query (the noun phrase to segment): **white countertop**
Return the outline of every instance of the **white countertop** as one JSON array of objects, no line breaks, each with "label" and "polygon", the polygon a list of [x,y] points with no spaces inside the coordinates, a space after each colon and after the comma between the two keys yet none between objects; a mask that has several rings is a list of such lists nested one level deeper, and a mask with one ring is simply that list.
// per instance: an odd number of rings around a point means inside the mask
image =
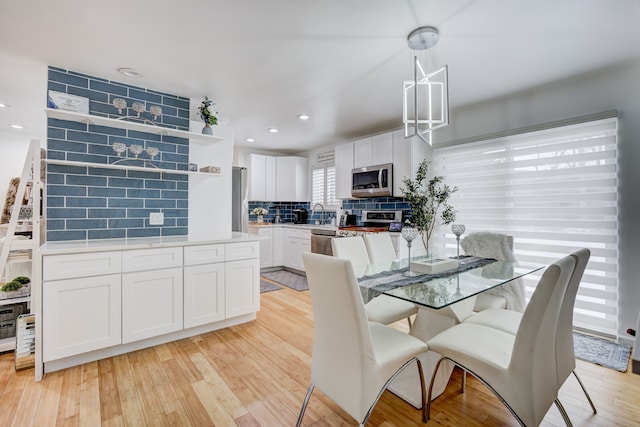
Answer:
[{"label": "white countertop", "polygon": [[327,224],[322,225],[320,224],[309,224],[281,223],[262,223],[250,222],[248,227],[260,227],[258,228],[267,227],[283,227],[292,228],[315,229],[331,229],[336,230],[339,228],[335,225]]},{"label": "white countertop", "polygon": [[168,247],[226,243],[234,243],[263,240],[264,237],[254,234],[235,232],[222,232],[218,233],[204,233],[196,235],[157,237],[151,237],[120,239],[85,240],[48,242],[44,244],[39,248],[39,252],[44,255],[62,254],[66,253],[85,252],[96,252],[110,250],[121,250],[142,249],[156,247]]}]

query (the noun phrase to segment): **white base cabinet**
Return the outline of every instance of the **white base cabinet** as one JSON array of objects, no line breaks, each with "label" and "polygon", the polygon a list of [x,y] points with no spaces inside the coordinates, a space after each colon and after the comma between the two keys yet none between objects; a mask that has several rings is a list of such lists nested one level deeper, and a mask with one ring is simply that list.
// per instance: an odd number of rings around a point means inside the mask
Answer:
[{"label": "white base cabinet", "polygon": [[128,343],[180,330],[183,328],[183,285],[182,268],[173,268],[122,274],[122,343]]},{"label": "white base cabinet", "polygon": [[246,260],[232,261],[226,263],[226,289],[225,306],[227,317],[234,317],[249,313],[255,312],[259,310],[259,295],[260,285],[259,281],[260,267],[259,259],[248,259]]},{"label": "white base cabinet", "polygon": [[285,254],[284,264],[285,266],[299,270],[304,271],[304,265],[302,259],[302,254],[305,252],[311,252],[311,231],[307,229],[291,229],[285,229],[286,234],[284,256]]},{"label": "white base cabinet", "polygon": [[209,264],[190,266],[184,267],[184,327],[187,328],[198,326],[223,320],[225,319],[225,263],[217,263],[215,264]]},{"label": "white base cabinet", "polygon": [[47,282],[43,290],[43,304],[42,309],[44,319],[51,320],[43,322],[43,361],[53,360],[121,344],[121,274],[116,274],[86,278],[78,278]]},{"label": "white base cabinet", "polygon": [[77,252],[60,254],[42,254],[42,340],[41,359],[47,372],[153,345],[252,320],[259,309],[259,286],[260,257],[258,241],[246,240],[236,243],[180,245],[147,249],[95,251],[86,253],[81,247]]}]

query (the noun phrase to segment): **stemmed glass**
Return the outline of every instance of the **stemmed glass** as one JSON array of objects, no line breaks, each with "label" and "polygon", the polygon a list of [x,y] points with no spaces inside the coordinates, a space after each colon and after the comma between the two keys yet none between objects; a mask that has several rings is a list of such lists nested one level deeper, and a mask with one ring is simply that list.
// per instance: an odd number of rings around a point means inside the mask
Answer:
[{"label": "stemmed glass", "polygon": [[114,142],[112,145],[113,150],[116,152],[118,157],[121,157],[122,153],[126,152],[127,150],[127,146],[123,143],[118,142]]},{"label": "stemmed glass", "polygon": [[456,237],[457,243],[457,257],[458,261],[460,258],[459,250],[460,246],[460,238],[462,234],[464,234],[465,230],[465,226],[461,224],[452,224],[451,230]]},{"label": "stemmed glass", "polygon": [[411,251],[412,241],[416,238],[418,234],[418,230],[410,224],[407,224],[402,227],[401,235],[407,242],[409,263],[408,264],[408,268],[407,272],[403,273],[404,276],[412,277],[417,275],[415,272],[411,271]]},{"label": "stemmed glass", "polygon": [[136,144],[132,144],[129,148],[129,150],[135,157],[137,159],[139,154],[142,153],[143,149],[144,148],[140,145]]}]

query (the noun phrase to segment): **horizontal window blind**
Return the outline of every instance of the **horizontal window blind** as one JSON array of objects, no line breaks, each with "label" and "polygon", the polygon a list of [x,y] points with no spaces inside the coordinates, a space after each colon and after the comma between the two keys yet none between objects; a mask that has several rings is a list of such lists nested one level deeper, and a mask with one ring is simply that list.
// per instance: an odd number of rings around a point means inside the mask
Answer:
[{"label": "horizontal window blind", "polygon": [[326,209],[340,207],[340,202],[336,196],[336,173],[335,166],[316,166],[312,168],[312,204],[321,203]]},{"label": "horizontal window blind", "polygon": [[[475,231],[493,231],[513,235],[515,243],[515,254],[518,260],[545,263],[550,263],[582,247],[591,249],[591,257],[580,286],[574,313],[574,326],[606,336],[617,336],[617,288],[618,266],[617,215],[617,118],[608,119],[443,148],[434,150],[434,173],[444,176],[446,184],[458,186],[459,190],[450,199],[457,212],[457,222],[466,225],[466,234]],[[441,230],[441,236],[447,246],[455,246],[455,239],[450,230]]]}]

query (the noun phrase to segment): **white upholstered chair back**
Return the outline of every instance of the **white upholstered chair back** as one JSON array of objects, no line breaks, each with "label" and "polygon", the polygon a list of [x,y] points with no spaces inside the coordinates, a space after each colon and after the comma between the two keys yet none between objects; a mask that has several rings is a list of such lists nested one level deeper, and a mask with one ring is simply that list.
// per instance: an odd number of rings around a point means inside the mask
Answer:
[{"label": "white upholstered chair back", "polygon": [[583,248],[571,254],[576,260],[576,265],[563,298],[556,338],[557,368],[559,384],[563,384],[567,378],[575,369],[575,359],[573,333],[573,321],[574,307],[578,289],[588,262],[590,257],[590,253],[589,249]]},{"label": "white upholstered chair back", "polygon": [[331,242],[333,254],[336,257],[350,260],[354,266],[368,265],[370,262],[366,247],[362,236],[355,236],[353,237],[332,238]]},{"label": "white upholstered chair back", "polygon": [[[303,259],[310,290],[313,310],[313,343],[311,384],[298,420],[299,426],[313,388],[317,387],[359,422],[364,425],[383,390],[399,370],[414,360],[417,355],[427,351],[427,345],[416,338],[378,323],[369,323],[351,262],[345,259],[304,252]],[[426,399],[423,380],[415,379],[422,384],[423,403]],[[423,408],[423,419],[426,414]]]},{"label": "white upholstered chair back", "polygon": [[395,250],[389,233],[372,233],[370,234],[365,234],[363,237],[368,255],[371,263],[377,264],[377,263],[393,261],[397,258]]},{"label": "white upholstered chair back", "polygon": [[567,289],[570,278],[575,267],[575,257],[567,256],[548,267],[543,274],[522,317],[515,340],[508,370],[513,382],[520,391],[510,390],[511,386],[502,383],[499,392],[505,399],[520,415],[527,425],[539,425],[553,403],[557,399],[558,391],[562,383],[558,381],[556,358],[556,331],[559,326],[564,295]]}]

